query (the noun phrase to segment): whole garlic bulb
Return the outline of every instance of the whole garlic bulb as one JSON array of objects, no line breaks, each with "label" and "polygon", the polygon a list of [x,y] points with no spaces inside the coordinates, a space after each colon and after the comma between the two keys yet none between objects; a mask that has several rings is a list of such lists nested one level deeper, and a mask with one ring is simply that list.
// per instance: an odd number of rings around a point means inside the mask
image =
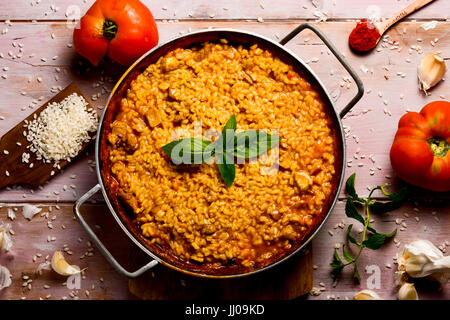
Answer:
[{"label": "whole garlic bulb", "polygon": [[355,300],[382,300],[378,294],[371,290],[365,289],[355,294],[354,299]]},{"label": "whole garlic bulb", "polygon": [[401,300],[419,300],[418,294],[413,284],[405,282],[400,288],[398,294],[398,299]]},{"label": "whole garlic bulb", "polygon": [[406,272],[410,277],[417,278],[425,277],[430,275],[446,273],[450,273],[450,256],[444,256],[442,252],[428,240],[415,240],[405,246],[403,250],[399,252],[397,256],[398,270]]}]

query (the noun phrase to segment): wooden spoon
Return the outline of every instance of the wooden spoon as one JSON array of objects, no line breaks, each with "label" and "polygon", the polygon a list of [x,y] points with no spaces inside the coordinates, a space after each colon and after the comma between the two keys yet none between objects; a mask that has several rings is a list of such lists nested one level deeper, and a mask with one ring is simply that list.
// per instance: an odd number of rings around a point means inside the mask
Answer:
[{"label": "wooden spoon", "polygon": [[387,19],[383,21],[374,23],[379,31],[380,35],[383,35],[385,31],[398,21],[428,4],[435,0],[417,0],[409,5],[401,11],[391,18]]},{"label": "wooden spoon", "polygon": [[355,33],[355,28],[350,35],[349,40],[350,45],[354,50],[363,52],[368,51],[374,48],[377,44],[383,35],[390,27],[403,18],[416,11],[434,0],[417,0],[409,5],[401,11],[392,17],[378,22],[366,23],[367,30],[368,34],[370,32],[374,33],[373,27],[378,31],[378,38],[373,40],[369,37],[363,39],[367,42],[367,46],[360,46],[354,43],[361,36]]},{"label": "wooden spoon", "polygon": [[[89,101],[82,94],[78,87],[72,83],[50,100],[43,105],[24,120],[18,124],[3,136],[0,140],[0,189],[10,185],[19,184],[36,185],[41,185],[55,175],[69,163],[68,161],[59,161],[59,169],[53,166],[54,162],[47,163],[37,160],[35,154],[25,147],[30,144],[27,140],[23,133],[27,129],[24,128],[25,120],[32,121],[36,114],[36,118],[49,104],[54,102],[58,103],[68,96],[74,93],[84,97],[85,101]],[[91,142],[95,140],[95,132],[90,133],[91,140],[84,144],[78,155],[82,153]],[[22,163],[22,154],[25,152],[31,155],[28,163]],[[32,162],[33,164],[32,168],[29,167]],[[93,107],[87,105],[88,109]]]}]

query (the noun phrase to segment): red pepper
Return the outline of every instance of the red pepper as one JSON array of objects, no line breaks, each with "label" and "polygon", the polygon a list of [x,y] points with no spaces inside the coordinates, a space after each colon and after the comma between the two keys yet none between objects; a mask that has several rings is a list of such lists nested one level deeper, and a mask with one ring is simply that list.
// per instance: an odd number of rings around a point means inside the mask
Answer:
[{"label": "red pepper", "polygon": [[427,104],[419,113],[415,112],[410,112],[406,114],[400,119],[397,132],[390,153],[391,164],[393,169],[399,177],[408,183],[434,191],[450,191],[450,102],[444,101],[438,101]]}]

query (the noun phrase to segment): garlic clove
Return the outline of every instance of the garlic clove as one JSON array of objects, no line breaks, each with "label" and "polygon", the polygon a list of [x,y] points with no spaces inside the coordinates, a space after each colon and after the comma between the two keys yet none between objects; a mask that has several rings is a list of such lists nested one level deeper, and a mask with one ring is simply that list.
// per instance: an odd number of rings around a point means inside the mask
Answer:
[{"label": "garlic clove", "polygon": [[22,211],[23,217],[31,221],[34,216],[42,210],[42,208],[39,208],[33,205],[24,205]]},{"label": "garlic clove", "polygon": [[13,209],[9,208],[8,207],[7,213],[7,217],[11,220],[13,221],[14,219],[15,221],[16,215]]},{"label": "garlic clove", "polygon": [[428,53],[421,61],[418,67],[418,74],[419,86],[427,95],[427,90],[434,86],[442,80],[446,72],[446,64],[444,59],[439,54],[433,53]]},{"label": "garlic clove", "polygon": [[405,282],[400,288],[398,294],[398,299],[401,300],[419,300],[418,294],[413,284]]},{"label": "garlic clove", "polygon": [[38,266],[37,270],[36,270],[39,275],[41,275],[43,270],[50,270],[52,269],[51,264],[49,261],[45,261],[47,262],[40,263]]},{"label": "garlic clove", "polygon": [[0,230],[0,249],[3,249],[4,237],[5,239],[4,233],[5,235],[4,231]]},{"label": "garlic clove", "polygon": [[365,289],[355,294],[354,299],[355,300],[382,300],[378,294],[371,290]]},{"label": "garlic clove", "polygon": [[0,251],[10,251],[10,250],[12,247],[13,243],[9,234],[10,226],[10,224],[8,224],[0,223]]},{"label": "garlic clove", "polygon": [[401,285],[409,280],[409,277],[405,271],[396,271],[394,274],[394,282],[396,286],[401,286]]},{"label": "garlic clove", "polygon": [[1,291],[5,288],[10,286],[12,282],[11,279],[11,275],[9,270],[5,267],[0,265],[0,291]]},{"label": "garlic clove", "polygon": [[65,259],[63,254],[59,251],[55,251],[51,261],[51,266],[53,270],[59,274],[64,276],[68,276],[76,274],[81,272],[79,268],[75,266],[70,265]]}]

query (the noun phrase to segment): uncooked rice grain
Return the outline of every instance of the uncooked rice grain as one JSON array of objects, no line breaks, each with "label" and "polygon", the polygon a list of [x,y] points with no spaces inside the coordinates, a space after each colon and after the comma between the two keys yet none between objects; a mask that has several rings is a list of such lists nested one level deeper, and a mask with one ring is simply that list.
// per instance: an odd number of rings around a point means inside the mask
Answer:
[{"label": "uncooked rice grain", "polygon": [[35,153],[38,160],[55,161],[55,163],[64,160],[69,160],[79,153],[84,143],[88,142],[91,138],[89,133],[96,131],[98,122],[95,111],[91,108],[87,109],[88,104],[83,97],[74,93],[69,96],[59,103],[51,103],[36,117],[25,126],[29,130],[23,134],[26,135],[27,141],[31,143],[27,148],[31,151]]}]

